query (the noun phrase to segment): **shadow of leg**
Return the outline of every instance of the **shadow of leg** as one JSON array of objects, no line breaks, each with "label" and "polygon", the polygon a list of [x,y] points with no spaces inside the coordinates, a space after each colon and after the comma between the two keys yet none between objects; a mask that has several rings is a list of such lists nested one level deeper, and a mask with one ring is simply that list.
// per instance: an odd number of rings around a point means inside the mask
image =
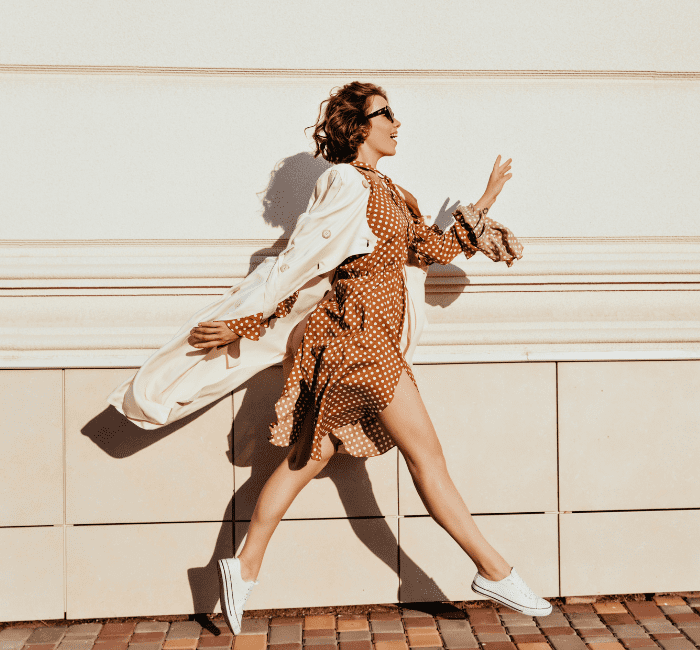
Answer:
[{"label": "shadow of leg", "polygon": [[[418,593],[426,596],[417,600],[443,601],[448,599],[444,593],[430,577],[404,552],[398,546],[398,541],[386,521],[378,530],[374,529],[372,535],[368,535],[365,528],[356,525],[357,521],[352,515],[360,511],[365,516],[381,517],[381,512],[373,491],[366,465],[367,460],[340,455],[333,459],[336,463],[319,474],[319,478],[326,475],[333,480],[354,531],[367,548],[392,569],[398,568],[400,583],[397,601],[401,600],[402,594],[410,584],[409,593]],[[347,480],[348,473],[352,474],[352,481]],[[343,469],[342,465],[352,465]],[[397,548],[399,554],[397,563]]]}]

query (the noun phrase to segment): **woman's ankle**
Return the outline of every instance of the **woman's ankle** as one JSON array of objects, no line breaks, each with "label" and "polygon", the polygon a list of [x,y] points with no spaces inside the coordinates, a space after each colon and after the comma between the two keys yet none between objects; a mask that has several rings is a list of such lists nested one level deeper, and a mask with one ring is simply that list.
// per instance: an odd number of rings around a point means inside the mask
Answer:
[{"label": "woman's ankle", "polygon": [[240,563],[241,571],[241,576],[244,581],[248,582],[257,580],[258,571],[253,569],[245,558],[239,555],[238,558]]},{"label": "woman's ankle", "polygon": [[504,566],[500,565],[483,566],[479,566],[478,569],[479,574],[484,578],[490,581],[499,581],[509,576],[511,572],[512,567],[506,565]]}]

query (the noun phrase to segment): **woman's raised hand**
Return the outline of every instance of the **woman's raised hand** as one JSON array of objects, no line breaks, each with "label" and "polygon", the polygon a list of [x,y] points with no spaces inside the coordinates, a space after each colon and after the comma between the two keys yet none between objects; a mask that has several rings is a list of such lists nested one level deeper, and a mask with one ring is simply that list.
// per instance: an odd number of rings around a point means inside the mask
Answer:
[{"label": "woman's raised hand", "polygon": [[503,188],[504,184],[512,177],[512,173],[508,173],[511,168],[512,159],[509,159],[502,164],[500,154],[496,160],[488,182],[486,190],[482,198],[478,203],[485,203],[486,207],[490,207]]},{"label": "woman's raised hand", "polygon": [[240,337],[236,334],[222,321],[210,321],[199,323],[199,325],[191,330],[188,342],[192,347],[204,349],[217,347],[231,343]]}]

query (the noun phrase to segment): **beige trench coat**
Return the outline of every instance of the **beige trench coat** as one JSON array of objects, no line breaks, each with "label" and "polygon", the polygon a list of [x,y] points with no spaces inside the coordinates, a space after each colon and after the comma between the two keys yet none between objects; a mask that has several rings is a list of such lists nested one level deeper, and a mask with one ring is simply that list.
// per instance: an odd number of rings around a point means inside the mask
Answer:
[{"label": "beige trench coat", "polygon": [[[339,164],[328,169],[318,180],[306,211],[300,216],[287,246],[277,258],[267,258],[245,279],[227,291],[220,299],[193,315],[168,343],[150,357],[132,378],[120,385],[108,398],[109,403],[143,429],[154,429],[171,423],[202,408],[235,389],[261,370],[278,363],[295,352],[290,343],[294,329],[302,324],[331,288],[331,280],[335,270],[348,256],[373,252],[377,240],[367,224],[366,212],[370,193],[368,182],[349,164]],[[264,319],[272,315],[279,303],[297,291],[299,296],[292,310],[286,317],[273,319],[256,342],[242,337],[226,347],[206,351],[194,348],[187,343],[191,329],[200,322],[243,318],[262,312]],[[406,266],[406,282],[409,302],[404,330],[405,358],[410,362],[424,324],[424,285],[426,273],[423,267]]]}]

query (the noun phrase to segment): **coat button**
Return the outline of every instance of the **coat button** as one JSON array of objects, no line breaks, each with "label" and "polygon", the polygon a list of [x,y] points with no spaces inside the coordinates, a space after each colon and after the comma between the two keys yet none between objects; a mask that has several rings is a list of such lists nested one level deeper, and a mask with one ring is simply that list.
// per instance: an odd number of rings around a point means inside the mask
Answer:
[{"label": "coat button", "polygon": [[367,179],[363,179],[362,183],[365,188],[369,188],[370,185],[368,180]]},{"label": "coat button", "polygon": [[326,239],[330,238],[331,236],[331,231],[329,230],[324,230],[322,233],[322,237]]},{"label": "coat button", "polygon": [[280,267],[280,271],[283,272],[285,272],[290,267],[286,264],[282,264]]}]

